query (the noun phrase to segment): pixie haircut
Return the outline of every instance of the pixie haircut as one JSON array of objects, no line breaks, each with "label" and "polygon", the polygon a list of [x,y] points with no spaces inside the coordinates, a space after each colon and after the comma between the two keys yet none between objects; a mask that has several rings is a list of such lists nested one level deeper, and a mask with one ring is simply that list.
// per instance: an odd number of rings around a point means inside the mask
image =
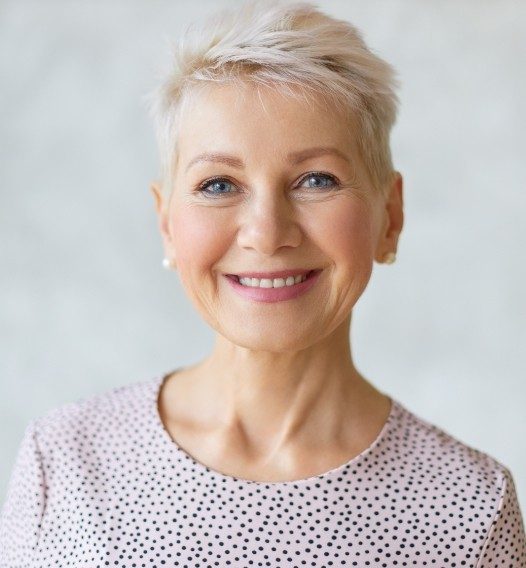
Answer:
[{"label": "pixie haircut", "polygon": [[187,26],[175,47],[168,71],[155,89],[145,96],[155,124],[161,164],[161,186],[163,193],[171,193],[177,161],[180,117],[184,107],[201,88],[212,85],[247,83],[270,86],[288,96],[317,95],[317,99],[344,113],[353,127],[359,150],[375,190],[385,194],[393,170],[389,138],[396,117],[398,101],[395,89],[398,85],[393,68],[368,48],[359,30],[349,22],[333,18],[320,11],[317,5],[309,2],[274,0],[247,0],[240,6],[219,11]]}]

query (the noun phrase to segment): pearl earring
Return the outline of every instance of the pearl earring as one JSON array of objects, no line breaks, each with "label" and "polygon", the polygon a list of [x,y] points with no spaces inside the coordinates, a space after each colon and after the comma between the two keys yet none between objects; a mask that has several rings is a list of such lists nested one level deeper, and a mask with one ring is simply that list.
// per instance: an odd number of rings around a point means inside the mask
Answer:
[{"label": "pearl earring", "polygon": [[395,262],[396,258],[396,254],[393,252],[387,252],[384,257],[383,262],[387,264],[391,264]]},{"label": "pearl earring", "polygon": [[167,270],[175,269],[175,266],[173,260],[169,258],[165,257],[162,262],[163,267]]}]

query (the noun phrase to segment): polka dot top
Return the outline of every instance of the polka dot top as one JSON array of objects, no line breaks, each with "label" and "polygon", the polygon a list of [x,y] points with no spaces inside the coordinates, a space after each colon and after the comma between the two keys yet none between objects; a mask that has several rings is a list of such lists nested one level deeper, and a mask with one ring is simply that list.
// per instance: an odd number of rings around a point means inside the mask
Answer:
[{"label": "polka dot top", "polygon": [[28,423],[16,458],[0,516],[0,567],[5,568],[66,566],[87,567],[273,567],[397,567],[408,566],[513,568],[526,567],[526,536],[511,471],[490,456],[464,444],[411,412],[393,398],[390,414],[378,436],[367,449],[343,465],[315,477],[283,482],[263,482],[227,476],[202,464],[177,445],[165,429],[158,412],[158,396],[165,374],[55,408]]}]

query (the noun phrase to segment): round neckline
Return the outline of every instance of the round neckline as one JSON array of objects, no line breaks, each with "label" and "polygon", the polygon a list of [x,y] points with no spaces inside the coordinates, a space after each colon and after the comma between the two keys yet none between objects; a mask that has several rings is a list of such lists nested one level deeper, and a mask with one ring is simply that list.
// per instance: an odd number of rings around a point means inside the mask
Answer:
[{"label": "round neckline", "polygon": [[385,438],[399,408],[398,402],[391,396],[387,395],[391,402],[390,411],[382,427],[372,443],[361,452],[343,464],[320,474],[296,480],[274,481],[267,481],[251,480],[222,473],[197,460],[177,443],[166,429],[161,419],[159,409],[159,396],[165,381],[172,374],[184,368],[178,367],[169,372],[156,376],[152,382],[153,389],[152,412],[155,426],[164,442],[171,450],[175,450],[182,458],[192,463],[194,470],[202,475],[206,474],[214,476],[224,483],[228,482],[252,484],[280,487],[318,483],[336,475],[341,474],[350,467],[356,465],[372,452]]}]

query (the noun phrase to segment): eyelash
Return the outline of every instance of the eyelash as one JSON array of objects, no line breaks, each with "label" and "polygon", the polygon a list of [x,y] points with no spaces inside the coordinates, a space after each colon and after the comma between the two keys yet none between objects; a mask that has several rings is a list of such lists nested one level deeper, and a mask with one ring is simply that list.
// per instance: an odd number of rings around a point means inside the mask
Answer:
[{"label": "eyelash", "polygon": [[[206,180],[197,186],[197,191],[208,197],[216,198],[225,195],[230,195],[232,192],[216,193],[207,191],[207,187],[215,182],[221,181],[225,181],[234,185],[227,177],[219,176]],[[329,190],[334,189],[340,185],[338,179],[333,175],[322,172],[310,172],[300,179],[299,185],[300,184],[310,177],[324,177],[329,179],[333,182],[333,186],[318,188],[324,190]],[[319,189],[317,188],[309,188],[312,189]]]}]

